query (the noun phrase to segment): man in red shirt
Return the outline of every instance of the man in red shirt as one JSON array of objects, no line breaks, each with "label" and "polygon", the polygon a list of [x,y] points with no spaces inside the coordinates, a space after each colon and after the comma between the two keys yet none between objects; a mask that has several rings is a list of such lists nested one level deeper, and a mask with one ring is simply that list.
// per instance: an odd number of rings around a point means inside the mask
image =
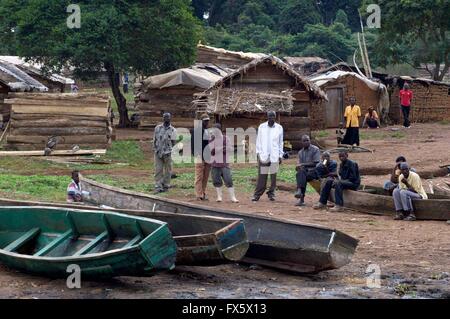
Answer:
[{"label": "man in red shirt", "polygon": [[403,87],[403,90],[400,90],[399,96],[400,100],[400,103],[404,121],[403,125],[407,128],[410,128],[410,124],[409,117],[411,106],[411,101],[413,97],[413,93],[410,89],[409,91],[409,86],[406,82]]}]

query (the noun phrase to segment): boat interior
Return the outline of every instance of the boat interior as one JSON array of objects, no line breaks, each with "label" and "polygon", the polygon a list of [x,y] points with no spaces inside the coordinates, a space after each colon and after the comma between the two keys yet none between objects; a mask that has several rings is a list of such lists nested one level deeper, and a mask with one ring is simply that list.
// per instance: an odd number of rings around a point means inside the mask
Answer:
[{"label": "boat interior", "polygon": [[161,224],[146,223],[119,215],[91,212],[70,211],[66,209],[2,207],[0,211],[0,249],[7,252],[28,255],[36,257],[65,257],[70,256],[75,257],[118,249],[125,249],[136,245],[158,228]]}]

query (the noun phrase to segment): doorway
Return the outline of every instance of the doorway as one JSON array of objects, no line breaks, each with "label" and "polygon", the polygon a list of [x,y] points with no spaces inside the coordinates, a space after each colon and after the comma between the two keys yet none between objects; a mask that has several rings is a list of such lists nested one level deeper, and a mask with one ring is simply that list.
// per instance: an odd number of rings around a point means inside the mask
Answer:
[{"label": "doorway", "polygon": [[343,97],[343,88],[333,88],[327,90],[328,102],[327,100],[325,113],[326,115],[326,127],[331,128],[339,127],[339,123],[344,121],[343,112],[344,112]]}]

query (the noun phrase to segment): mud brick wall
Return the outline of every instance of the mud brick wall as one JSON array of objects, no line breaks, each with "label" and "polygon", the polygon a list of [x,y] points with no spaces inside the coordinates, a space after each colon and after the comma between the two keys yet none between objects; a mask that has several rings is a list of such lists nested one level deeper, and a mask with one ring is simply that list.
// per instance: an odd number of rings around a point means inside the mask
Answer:
[{"label": "mud brick wall", "polygon": [[[411,122],[427,122],[450,121],[450,85],[445,85],[431,84],[427,85],[422,83],[415,82],[410,84],[410,88],[414,94],[410,118]],[[389,116],[395,123],[400,123],[402,118],[399,100],[399,92],[400,88],[395,87],[390,98],[391,104]]]},{"label": "mud brick wall", "polygon": [[310,120],[311,130],[321,130],[326,128],[326,116],[324,116],[325,112],[326,105],[326,101],[322,101],[324,102],[313,102],[312,104],[310,113],[309,113],[311,121]]}]

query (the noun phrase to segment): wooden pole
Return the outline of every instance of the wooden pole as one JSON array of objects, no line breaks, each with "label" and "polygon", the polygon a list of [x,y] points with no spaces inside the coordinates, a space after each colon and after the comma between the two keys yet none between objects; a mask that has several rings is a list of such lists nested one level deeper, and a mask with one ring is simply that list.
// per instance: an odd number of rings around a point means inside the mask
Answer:
[{"label": "wooden pole", "polygon": [[0,144],[2,143],[3,139],[6,134],[6,133],[8,130],[10,125],[10,121],[8,121],[8,122],[5,129],[0,138]]}]

